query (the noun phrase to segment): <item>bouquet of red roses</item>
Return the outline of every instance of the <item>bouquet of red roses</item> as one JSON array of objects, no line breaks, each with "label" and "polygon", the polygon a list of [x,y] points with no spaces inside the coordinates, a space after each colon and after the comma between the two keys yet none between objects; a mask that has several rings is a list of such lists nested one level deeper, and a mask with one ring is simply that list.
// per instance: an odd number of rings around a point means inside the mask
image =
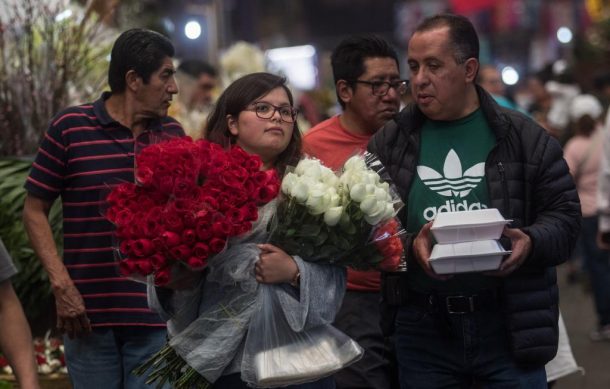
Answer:
[{"label": "bouquet of red roses", "polygon": [[184,264],[195,271],[206,266],[208,258],[224,249],[229,238],[245,233],[252,228],[252,222],[258,218],[258,207],[272,200],[278,193],[280,183],[275,170],[260,171],[262,163],[258,156],[250,155],[237,146],[225,151],[220,145],[203,140],[194,141],[189,137],[173,139],[145,147],[136,158],[136,183],[122,183],[114,187],[107,197],[105,217],[116,226],[117,252],[121,274],[133,278],[154,275],[156,285],[166,285],[170,280],[173,264]]}]

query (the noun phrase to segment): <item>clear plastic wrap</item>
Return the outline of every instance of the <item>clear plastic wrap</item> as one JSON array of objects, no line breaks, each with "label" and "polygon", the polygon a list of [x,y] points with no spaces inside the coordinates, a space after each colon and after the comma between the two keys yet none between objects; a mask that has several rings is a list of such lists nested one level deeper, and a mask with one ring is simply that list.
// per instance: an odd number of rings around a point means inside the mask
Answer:
[{"label": "clear plastic wrap", "polygon": [[271,285],[260,285],[257,299],[257,309],[250,322],[243,355],[241,374],[242,380],[252,387],[278,387],[314,381],[334,373],[360,359],[364,350],[354,341],[331,325],[323,325],[301,331],[295,331],[286,319],[276,293]]}]

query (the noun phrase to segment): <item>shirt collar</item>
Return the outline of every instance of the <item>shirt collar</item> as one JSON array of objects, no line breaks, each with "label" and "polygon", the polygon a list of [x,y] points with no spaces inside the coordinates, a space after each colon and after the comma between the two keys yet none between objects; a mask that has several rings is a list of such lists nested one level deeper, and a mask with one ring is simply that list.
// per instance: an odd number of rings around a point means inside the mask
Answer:
[{"label": "shirt collar", "polygon": [[[111,117],[107,110],[105,106],[105,102],[112,94],[112,92],[104,91],[98,100],[93,103],[93,107],[94,113],[103,127],[107,127],[113,124],[120,124],[118,121]],[[149,131],[163,131],[162,123],[160,119],[154,119],[149,121],[149,124],[146,130]]]}]

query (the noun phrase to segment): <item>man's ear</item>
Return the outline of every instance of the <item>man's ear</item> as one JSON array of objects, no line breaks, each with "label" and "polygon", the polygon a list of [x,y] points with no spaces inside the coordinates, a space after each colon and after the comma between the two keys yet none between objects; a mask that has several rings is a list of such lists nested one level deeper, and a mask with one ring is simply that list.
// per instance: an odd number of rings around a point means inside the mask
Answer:
[{"label": "man's ear", "polygon": [[338,97],[346,104],[350,102],[353,96],[354,91],[352,87],[347,81],[343,80],[339,80],[336,84],[336,89]]},{"label": "man's ear", "polygon": [[473,58],[470,58],[464,63],[466,80],[469,83],[474,82],[477,76],[479,68],[479,63],[477,59]]},{"label": "man's ear", "polygon": [[237,136],[238,135],[237,122],[237,118],[236,118],[232,115],[227,115],[226,118],[227,122],[227,126],[229,130],[229,131],[233,136]]},{"label": "man's ear", "polygon": [[126,87],[133,91],[137,91],[140,87],[141,86],[143,81],[141,77],[133,70],[129,70],[125,75]]}]

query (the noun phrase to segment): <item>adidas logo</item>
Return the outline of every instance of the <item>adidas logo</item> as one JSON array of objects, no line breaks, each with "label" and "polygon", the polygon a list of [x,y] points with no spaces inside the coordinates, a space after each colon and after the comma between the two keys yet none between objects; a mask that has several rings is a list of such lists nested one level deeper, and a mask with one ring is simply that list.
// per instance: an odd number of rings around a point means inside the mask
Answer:
[{"label": "adidas logo", "polygon": [[452,198],[439,207],[428,207],[423,212],[423,216],[426,220],[431,221],[436,217],[437,213],[444,212],[450,212],[481,209],[487,208],[487,206],[478,202],[469,204],[465,199],[462,201],[453,201],[467,196],[483,179],[485,172],[485,162],[478,163],[463,172],[461,162],[456,152],[452,148],[445,158],[442,174],[429,167],[421,165],[417,166],[417,174],[424,184],[433,191],[442,196]]},{"label": "adidas logo", "polygon": [[421,165],[417,166],[417,172],[419,177],[425,185],[435,192],[445,197],[457,197],[464,198],[479,184],[484,176],[484,171],[485,163],[481,162],[469,168],[463,173],[460,159],[455,151],[452,148],[447,155],[444,163],[443,170],[444,175],[431,168]]}]

